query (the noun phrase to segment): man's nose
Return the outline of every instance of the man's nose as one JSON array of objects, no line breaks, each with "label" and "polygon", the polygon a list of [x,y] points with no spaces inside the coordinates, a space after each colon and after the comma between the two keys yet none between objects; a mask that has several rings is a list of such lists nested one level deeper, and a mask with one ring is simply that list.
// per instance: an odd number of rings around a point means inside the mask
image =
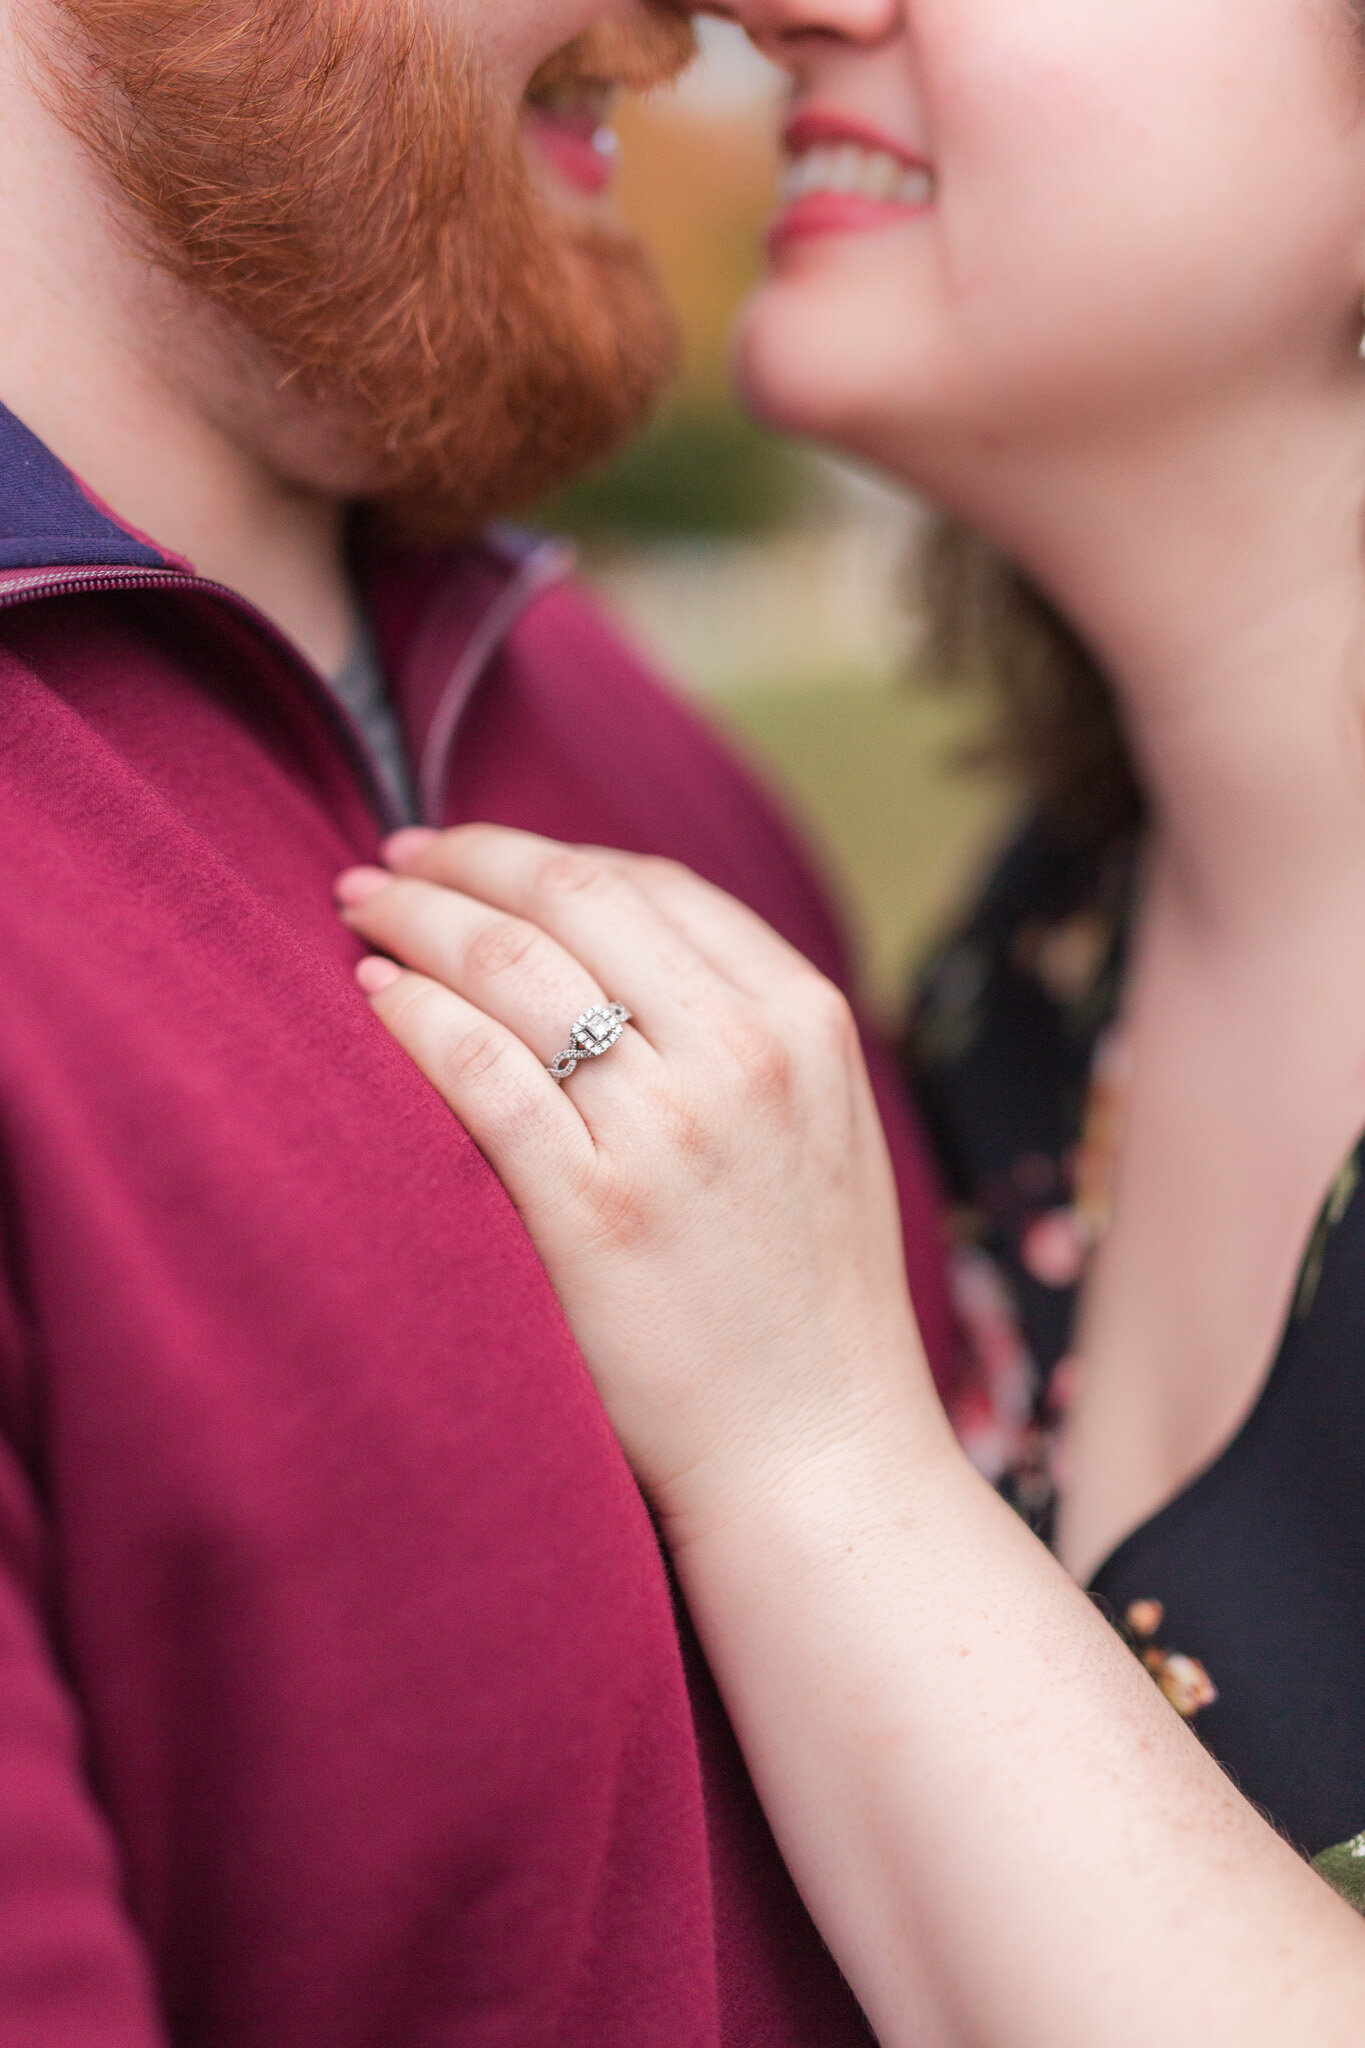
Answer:
[{"label": "man's nose", "polygon": [[766,53],[779,58],[783,47],[813,35],[872,48],[904,31],[908,0],[719,0],[719,5],[708,0],[703,11],[738,23]]}]

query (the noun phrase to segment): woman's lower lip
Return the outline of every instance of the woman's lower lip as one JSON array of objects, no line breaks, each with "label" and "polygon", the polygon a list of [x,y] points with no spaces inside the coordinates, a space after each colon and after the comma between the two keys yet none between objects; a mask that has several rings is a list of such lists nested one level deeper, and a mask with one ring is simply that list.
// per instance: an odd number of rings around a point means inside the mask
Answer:
[{"label": "woman's lower lip", "polygon": [[855,194],[813,193],[792,202],[774,220],[768,232],[769,252],[775,254],[792,244],[822,236],[866,232],[921,218],[931,210],[929,204],[912,206],[897,202],[874,200]]},{"label": "woman's lower lip", "polygon": [[599,140],[602,130],[593,131],[580,122],[563,123],[535,112],[527,117],[526,126],[533,143],[561,180],[587,196],[595,198],[606,194],[613,181],[616,167],[613,154],[602,150]]}]

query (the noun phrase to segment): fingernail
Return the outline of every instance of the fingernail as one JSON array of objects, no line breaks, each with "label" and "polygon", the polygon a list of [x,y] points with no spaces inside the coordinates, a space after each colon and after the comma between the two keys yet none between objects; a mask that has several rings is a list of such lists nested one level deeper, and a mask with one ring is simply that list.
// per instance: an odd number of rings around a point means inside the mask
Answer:
[{"label": "fingernail", "polygon": [[356,979],[362,991],[368,995],[375,995],[390,987],[401,978],[401,970],[390,960],[377,956],[368,956],[359,962],[355,970]]},{"label": "fingernail", "polygon": [[431,828],[409,827],[402,829],[388,837],[383,843],[382,850],[385,860],[393,867],[401,867],[441,835]]},{"label": "fingernail", "polygon": [[363,866],[347,870],[338,877],[334,885],[336,899],[344,907],[358,907],[369,900],[382,889],[391,885],[393,877],[386,871],[375,867]]}]

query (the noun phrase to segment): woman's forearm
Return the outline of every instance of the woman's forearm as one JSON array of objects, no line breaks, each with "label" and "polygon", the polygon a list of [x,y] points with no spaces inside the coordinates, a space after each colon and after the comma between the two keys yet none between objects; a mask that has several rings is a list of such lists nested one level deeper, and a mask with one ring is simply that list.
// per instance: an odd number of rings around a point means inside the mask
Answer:
[{"label": "woman's forearm", "polygon": [[[1313,2048],[1355,2040],[1365,1999],[1365,1928],[1237,1795],[1101,1617],[960,1456],[916,1348],[892,1175],[853,1020],[836,991],[746,911],[679,871],[473,827],[422,844],[400,880],[361,874],[347,920],[411,971],[375,963],[374,1003],[495,1164],[533,1233],[633,1466],[659,1510],[704,1640],[785,1854],[819,1922],[889,2048],[1147,2048],[1176,2034],[1213,2048]],[[545,1072],[566,1016],[611,997],[644,1019],[566,1095]]]},{"label": "woman's forearm", "polygon": [[1210,2048],[1276,2048],[1357,2040],[1365,1988],[1365,1927],[1235,1791],[1093,1605],[920,1412],[825,1451],[737,1501],[731,1485],[713,1524],[693,1509],[676,1557],[687,1596],[775,1831],[800,1888],[887,2048],[1142,2048],[1176,2034]]}]

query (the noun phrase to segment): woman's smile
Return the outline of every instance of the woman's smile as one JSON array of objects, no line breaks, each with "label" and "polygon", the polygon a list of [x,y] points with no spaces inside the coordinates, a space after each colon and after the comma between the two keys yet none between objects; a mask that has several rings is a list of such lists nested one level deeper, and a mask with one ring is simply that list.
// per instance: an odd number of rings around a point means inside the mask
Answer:
[{"label": "woman's smile", "polygon": [[928,212],[936,198],[933,166],[904,146],[844,116],[807,108],[789,124],[784,139],[789,164],[780,188],[781,208],[770,230],[769,247],[775,257],[791,244],[822,236],[866,231],[896,224]]}]

